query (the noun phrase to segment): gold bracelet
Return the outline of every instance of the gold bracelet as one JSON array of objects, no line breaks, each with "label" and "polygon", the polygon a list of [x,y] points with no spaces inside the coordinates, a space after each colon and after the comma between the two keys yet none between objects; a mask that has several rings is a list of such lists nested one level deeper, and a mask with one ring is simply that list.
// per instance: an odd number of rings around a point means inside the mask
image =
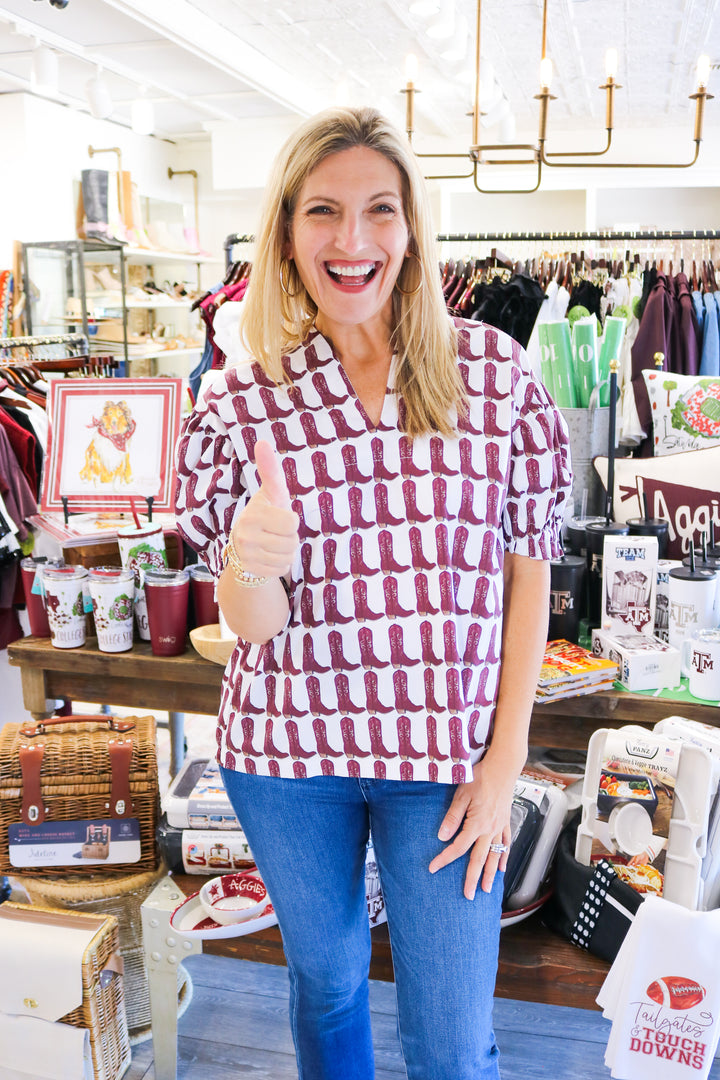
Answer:
[{"label": "gold bracelet", "polygon": [[266,584],[269,578],[253,574],[243,568],[231,538],[230,538],[223,551],[222,556],[223,569],[229,565],[236,583],[242,586],[249,587],[258,587]]}]

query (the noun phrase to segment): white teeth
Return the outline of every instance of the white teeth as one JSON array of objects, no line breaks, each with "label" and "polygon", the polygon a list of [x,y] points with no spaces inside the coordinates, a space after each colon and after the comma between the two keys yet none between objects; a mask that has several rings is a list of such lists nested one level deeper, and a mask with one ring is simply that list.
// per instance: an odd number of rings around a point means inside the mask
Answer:
[{"label": "white teeth", "polygon": [[339,276],[356,277],[363,277],[368,275],[375,267],[375,263],[361,264],[356,264],[352,266],[339,266],[328,263],[327,266],[328,271]]}]

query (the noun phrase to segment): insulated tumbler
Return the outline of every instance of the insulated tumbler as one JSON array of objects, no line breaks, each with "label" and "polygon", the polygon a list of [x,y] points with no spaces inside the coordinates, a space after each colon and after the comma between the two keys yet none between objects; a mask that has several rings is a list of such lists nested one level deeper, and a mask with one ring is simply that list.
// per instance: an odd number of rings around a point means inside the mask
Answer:
[{"label": "insulated tumbler", "polygon": [[607,523],[603,520],[598,522],[588,522],[586,529],[587,563],[587,588],[588,618],[590,627],[600,627],[602,615],[603,577],[603,556],[605,535],[627,535],[629,530],[627,525],[613,522]]},{"label": "insulated tumbler", "polygon": [[184,570],[158,569],[147,569],[145,573],[145,592],[152,654],[160,656],[171,656],[183,654],[186,647],[186,639],[189,587],[189,573]]},{"label": "insulated tumbler", "polygon": [[550,612],[548,632],[548,640],[564,639],[574,643],[578,643],[580,619],[583,615],[583,609],[586,560],[580,556],[569,555],[550,561],[551,584],[550,589]]},{"label": "insulated tumbler", "polygon": [[188,568],[190,577],[190,587],[195,627],[219,624],[218,604],[215,598],[215,577],[207,567],[201,564],[197,564]]},{"label": "insulated tumbler", "polygon": [[[50,628],[46,610],[41,572],[43,568],[64,566],[63,558],[53,559],[26,557],[21,560],[20,564],[23,587],[31,635],[37,637],[50,637]],[[33,586],[39,571],[40,592],[33,592]]]}]

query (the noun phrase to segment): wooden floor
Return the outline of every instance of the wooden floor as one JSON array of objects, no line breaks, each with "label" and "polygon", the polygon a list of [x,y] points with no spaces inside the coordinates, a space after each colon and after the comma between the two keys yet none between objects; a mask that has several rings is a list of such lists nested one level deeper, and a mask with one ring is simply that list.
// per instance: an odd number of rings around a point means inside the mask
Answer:
[{"label": "wooden floor", "polygon": [[[246,1076],[258,1080],[296,1080],[297,1074],[287,1013],[288,990],[286,968],[225,957],[199,954],[184,961],[193,983],[192,1001],[179,1022],[178,1080],[238,1080]],[[495,1010],[495,1029],[501,1053],[501,1073],[504,1080],[608,1080],[610,1074],[603,1061],[610,1025],[599,1012],[498,999]],[[370,995],[376,1055],[376,1080],[400,1080],[405,1074],[397,1036],[394,987],[392,983],[373,981]],[[136,1046],[126,1080],[154,1080],[151,1040]],[[720,1080],[720,1062],[716,1060],[709,1077]]]}]

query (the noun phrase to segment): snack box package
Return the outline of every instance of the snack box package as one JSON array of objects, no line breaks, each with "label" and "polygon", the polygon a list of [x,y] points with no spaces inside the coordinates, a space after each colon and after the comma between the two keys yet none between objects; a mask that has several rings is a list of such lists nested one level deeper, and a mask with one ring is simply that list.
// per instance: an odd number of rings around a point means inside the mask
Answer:
[{"label": "snack box package", "polygon": [[716,783],[712,756],[704,748],[636,725],[628,725],[617,730],[597,729],[590,738],[582,796],[582,819],[578,828],[575,855],[580,864],[589,865],[604,857],[623,880],[642,893],[652,893],[693,910],[701,908],[703,901],[702,863],[706,853],[706,830]]},{"label": "snack box package", "polygon": [[603,587],[601,628],[613,634],[653,634],[655,622],[657,581],[658,542],[656,537],[606,536],[604,540],[603,557]]},{"label": "snack box package", "polygon": [[203,758],[187,760],[172,782],[163,799],[163,810],[170,825],[182,829],[226,829],[236,831],[241,828],[225,791],[216,761]]},{"label": "snack box package", "polygon": [[681,658],[679,650],[654,636],[629,633],[614,635],[600,629],[594,629],[592,635],[592,650],[595,655],[615,661],[619,668],[618,680],[630,691],[652,690],[675,687],[680,684],[681,668]]}]

